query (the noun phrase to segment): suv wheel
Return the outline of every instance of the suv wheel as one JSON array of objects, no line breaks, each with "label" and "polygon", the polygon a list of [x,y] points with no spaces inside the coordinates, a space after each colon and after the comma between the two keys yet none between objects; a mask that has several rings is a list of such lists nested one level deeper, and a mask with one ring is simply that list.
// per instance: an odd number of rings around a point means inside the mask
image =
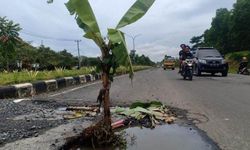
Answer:
[{"label": "suv wheel", "polygon": [[199,68],[197,66],[196,69],[195,73],[197,76],[201,76],[201,72]]},{"label": "suv wheel", "polygon": [[223,72],[222,71],[222,76],[225,77],[229,74],[228,73],[227,71]]}]

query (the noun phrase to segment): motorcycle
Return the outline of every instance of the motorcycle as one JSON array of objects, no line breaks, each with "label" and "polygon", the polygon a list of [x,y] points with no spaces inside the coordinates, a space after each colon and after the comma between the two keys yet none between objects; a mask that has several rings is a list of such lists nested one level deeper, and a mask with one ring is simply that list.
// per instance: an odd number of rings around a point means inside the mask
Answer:
[{"label": "motorcycle", "polygon": [[241,69],[240,70],[238,73],[239,74],[246,75],[250,75],[250,73],[248,69],[246,68],[248,67],[245,67]]},{"label": "motorcycle", "polygon": [[238,71],[239,69],[238,74],[246,75],[250,75],[250,73],[247,67],[248,66],[248,62],[244,61],[246,62],[241,62],[239,66],[239,67]]},{"label": "motorcycle", "polygon": [[182,62],[182,66],[180,67],[182,67],[181,74],[182,75],[184,80],[186,80],[187,77],[190,81],[191,80],[193,79],[193,68],[194,60],[192,59],[187,59]]}]

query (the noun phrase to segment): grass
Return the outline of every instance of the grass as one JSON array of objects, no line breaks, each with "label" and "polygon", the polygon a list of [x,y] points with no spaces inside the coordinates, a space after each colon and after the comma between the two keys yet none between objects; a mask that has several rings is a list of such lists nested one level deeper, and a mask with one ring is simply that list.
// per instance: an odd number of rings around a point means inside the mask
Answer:
[{"label": "grass", "polygon": [[244,56],[248,58],[248,59],[250,63],[250,51],[241,51],[239,52],[235,52],[227,54],[225,57],[229,64],[229,72],[232,73],[237,73],[240,61],[241,61],[242,57],[244,57]]},{"label": "grass", "polygon": [[[67,70],[63,68],[57,68],[53,71],[32,71],[24,70],[19,72],[15,71],[11,72],[7,72],[5,71],[0,73],[0,85],[8,85],[22,83],[39,81],[40,80],[46,80],[64,77],[75,76],[81,75],[90,74],[95,71],[95,67],[84,67],[79,70],[74,69],[72,70]],[[149,66],[133,66],[135,72],[136,71],[147,69],[151,67]],[[129,71],[124,67],[120,67],[117,69],[117,73],[126,73]]]}]

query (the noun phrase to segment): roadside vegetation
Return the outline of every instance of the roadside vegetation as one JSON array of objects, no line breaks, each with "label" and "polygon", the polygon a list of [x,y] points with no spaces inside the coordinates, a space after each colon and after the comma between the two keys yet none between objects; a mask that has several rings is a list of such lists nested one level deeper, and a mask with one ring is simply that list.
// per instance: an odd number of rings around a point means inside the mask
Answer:
[{"label": "roadside vegetation", "polygon": [[[50,71],[36,71],[30,70],[32,71],[27,70],[17,71],[10,72],[4,71],[0,73],[0,85],[8,85],[21,83],[32,82],[43,80],[47,80],[52,79],[64,77],[75,76],[89,74],[96,72],[96,68],[94,67],[83,67],[79,70],[77,69],[67,70],[69,69],[59,68],[54,69],[56,70]],[[122,67],[117,68],[117,73],[115,74],[124,74],[128,73],[129,70],[125,67],[121,66]],[[134,71],[138,71],[146,69],[151,68],[151,66],[133,66]]]},{"label": "roadside vegetation", "polygon": [[[238,52],[228,53],[225,57],[229,64],[229,72],[232,73],[237,73],[240,61],[241,61],[242,57],[247,57],[250,62],[250,51],[240,51],[242,52]],[[250,64],[249,63],[248,68],[250,68]]]},{"label": "roadside vegetation", "polygon": [[[8,72],[14,71],[17,70],[37,70],[41,71],[46,70],[52,71],[56,69],[57,68],[64,68],[70,70],[78,67],[78,57],[75,56],[70,53],[71,50],[66,50],[66,49],[57,52],[49,47],[42,45],[38,47],[34,47],[28,43],[25,42],[21,40],[14,50],[9,52],[13,56],[10,58],[8,58],[9,62],[8,69],[7,69],[6,64],[6,57],[2,54],[0,49],[0,71],[9,70]],[[154,62],[150,60],[150,58],[144,55],[141,55],[135,54],[135,56],[130,55],[130,57],[134,59],[133,65],[139,66],[142,65],[149,66],[154,65]],[[98,65],[99,61],[97,57],[90,57],[82,56],[80,57],[81,61],[81,66],[88,67],[93,67],[97,65]]]},{"label": "roadside vegetation", "polygon": [[211,26],[209,29],[205,30],[203,34],[199,36],[195,36],[191,39],[190,43],[195,47],[204,46],[211,46],[216,48],[223,54],[242,51],[246,50],[250,51],[250,20],[246,18],[250,18],[250,1],[248,0],[237,0],[232,9],[230,11],[226,8],[221,8],[216,11],[216,15],[215,16],[212,20]]},{"label": "roadside vegetation", "polygon": [[213,18],[210,29],[205,30],[203,34],[199,36],[195,36],[191,38],[190,43],[193,44],[193,48],[202,47],[213,47],[217,49],[224,55],[225,55],[227,60],[229,61],[230,69],[229,71],[235,73],[241,60],[243,56],[247,57],[250,61],[250,20],[246,18],[250,18],[250,0],[237,0],[230,11],[226,8],[221,8],[216,11],[216,16]]},{"label": "roadside vegetation", "polygon": [[[23,41],[19,36],[19,31],[22,30],[19,24],[15,24],[13,21],[9,20],[5,17],[0,17],[0,79],[0,85],[6,85],[22,83],[29,82],[35,82],[35,81],[52,79],[64,77],[82,75],[89,74],[97,71],[96,66],[99,66],[101,60],[97,57],[92,57],[80,56],[81,68],[82,69],[78,69],[79,59],[78,57],[71,54],[69,50],[56,51],[44,45],[41,45],[37,47],[32,46],[32,44],[28,42]],[[132,64],[135,71],[145,69],[156,64],[151,59],[144,55],[133,54],[128,56],[133,60]],[[128,73],[128,68],[121,66],[117,68],[116,74]],[[9,27],[12,30],[8,30]]]}]

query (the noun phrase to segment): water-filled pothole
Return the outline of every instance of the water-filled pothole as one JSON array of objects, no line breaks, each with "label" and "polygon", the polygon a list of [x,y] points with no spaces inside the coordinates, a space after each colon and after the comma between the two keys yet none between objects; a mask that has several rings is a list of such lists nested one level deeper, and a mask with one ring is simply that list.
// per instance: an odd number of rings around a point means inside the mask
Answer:
[{"label": "water-filled pothole", "polygon": [[132,143],[128,141],[127,149],[134,150],[138,150],[139,149],[144,150],[148,149],[148,150],[152,149],[159,150],[163,149],[182,150],[213,150],[218,149],[217,146],[210,141],[204,137],[201,136],[198,131],[191,128],[181,126],[177,125],[165,125],[161,126],[158,126],[154,129],[140,129],[139,127],[131,128],[126,129],[126,133],[129,135],[135,136],[136,137],[135,141],[132,141]]},{"label": "water-filled pothole", "polygon": [[[211,141],[211,140],[199,133],[200,131],[190,127],[186,127],[178,125],[174,124],[176,125],[167,125],[157,126],[156,128],[152,129],[136,127],[130,128],[125,129],[126,140],[127,142],[126,149],[131,150],[153,150],[151,149],[158,150],[166,149],[173,150],[215,150],[219,149],[217,145]],[[94,148],[83,147],[78,147],[75,149],[82,150],[91,150]],[[106,150],[115,150],[120,148],[109,147],[105,147],[105,149]],[[99,150],[104,149],[104,148],[95,148],[95,149]]]}]

